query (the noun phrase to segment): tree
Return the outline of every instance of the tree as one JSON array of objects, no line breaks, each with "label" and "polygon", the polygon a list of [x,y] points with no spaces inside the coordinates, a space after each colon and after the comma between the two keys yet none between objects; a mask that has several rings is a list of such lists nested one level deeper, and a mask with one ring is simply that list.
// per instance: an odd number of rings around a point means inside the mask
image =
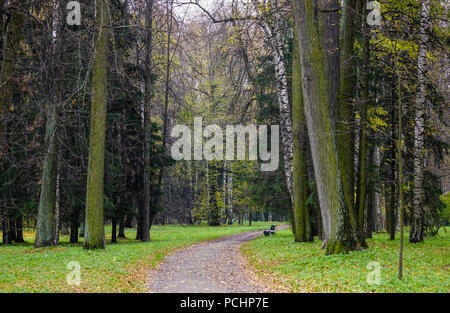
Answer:
[{"label": "tree", "polygon": [[95,49],[93,65],[92,84],[91,107],[90,142],[88,171],[87,182],[86,207],[85,237],[84,244],[84,249],[103,249],[105,245],[104,234],[104,223],[103,200],[105,144],[106,122],[106,114],[108,94],[107,93],[107,62],[109,14],[108,9],[108,0],[100,0],[97,2],[96,27],[98,36],[95,45]]},{"label": "tree", "polygon": [[145,86],[144,109],[144,201],[142,214],[141,239],[144,243],[150,240],[150,231],[151,199],[150,195],[151,191],[151,166],[150,162],[151,148],[151,118],[150,113],[153,88],[152,81],[152,67],[151,63],[152,59],[152,49],[153,33],[152,29],[153,21],[153,0],[146,1],[146,9],[145,16],[147,29],[145,42],[146,46],[145,63]]},{"label": "tree", "polygon": [[424,129],[425,113],[426,93],[427,89],[426,84],[428,64],[427,58],[430,21],[430,6],[431,0],[422,0],[421,3],[419,44],[417,73],[418,82],[416,98],[415,117],[414,140],[414,195],[410,235],[410,243],[422,242],[424,238],[424,220],[425,216],[424,207],[424,192],[423,188],[424,166]]},{"label": "tree", "polygon": [[57,244],[57,235],[56,237],[57,225],[55,211],[56,207],[57,153],[57,110],[56,93],[57,87],[55,83],[56,69],[57,41],[59,23],[58,16],[59,4],[59,0],[53,0],[52,43],[52,52],[54,56],[50,63],[50,74],[48,78],[49,84],[48,93],[49,91],[46,128],[45,133],[45,145],[46,149],[44,155],[41,188],[35,245],[35,247],[39,247]]},{"label": "tree", "polygon": [[351,251],[360,248],[354,227],[350,221],[350,211],[344,189],[339,162],[335,129],[329,106],[330,101],[328,75],[328,66],[333,66],[326,63],[323,46],[324,26],[320,16],[338,7],[339,1],[321,2],[321,9],[325,12],[316,12],[315,1],[311,0],[294,0],[293,4],[296,23],[302,68],[302,83],[305,112],[311,148],[317,187],[324,229],[326,250],[327,255]]},{"label": "tree", "polygon": [[304,106],[302,90],[302,82],[300,57],[299,53],[298,44],[297,27],[294,30],[294,43],[292,69],[292,111],[293,133],[293,191],[294,207],[295,231],[294,235],[297,242],[304,242],[313,240],[307,203],[308,198],[307,187],[307,174],[306,151],[308,146],[307,137],[307,127],[304,112]]}]

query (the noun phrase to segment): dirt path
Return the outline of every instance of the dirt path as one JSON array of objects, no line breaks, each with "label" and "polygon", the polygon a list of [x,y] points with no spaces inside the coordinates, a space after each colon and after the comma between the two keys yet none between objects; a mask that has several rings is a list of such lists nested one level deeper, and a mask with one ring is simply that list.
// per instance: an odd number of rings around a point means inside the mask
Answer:
[{"label": "dirt path", "polygon": [[262,230],[242,233],[236,235],[224,237],[211,241],[195,245],[178,251],[171,254],[158,266],[150,272],[149,285],[149,291],[153,293],[242,293],[271,292],[271,284],[262,282],[248,267],[243,257],[240,255],[239,248],[243,243],[256,238],[262,235]]}]

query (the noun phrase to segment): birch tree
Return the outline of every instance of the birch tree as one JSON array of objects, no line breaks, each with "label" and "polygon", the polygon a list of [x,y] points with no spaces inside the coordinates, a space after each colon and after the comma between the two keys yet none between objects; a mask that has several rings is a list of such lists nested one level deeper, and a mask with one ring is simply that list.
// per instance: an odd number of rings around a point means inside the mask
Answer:
[{"label": "birch tree", "polygon": [[418,82],[416,98],[415,118],[414,137],[414,176],[413,199],[413,205],[411,225],[410,236],[410,243],[422,242],[424,238],[424,203],[423,199],[424,195],[423,184],[424,156],[424,127],[425,115],[426,93],[426,81],[428,65],[427,63],[428,41],[429,36],[428,33],[430,25],[430,6],[431,0],[421,0],[420,27],[418,61]]}]

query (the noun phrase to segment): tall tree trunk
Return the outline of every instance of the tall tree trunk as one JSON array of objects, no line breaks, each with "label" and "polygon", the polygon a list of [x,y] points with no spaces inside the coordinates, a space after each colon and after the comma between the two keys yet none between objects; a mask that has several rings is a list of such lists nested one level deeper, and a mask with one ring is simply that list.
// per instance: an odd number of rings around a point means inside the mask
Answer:
[{"label": "tall tree trunk", "polygon": [[[266,34],[270,40],[270,45],[273,50],[273,61],[275,68],[275,72],[277,87],[277,97],[280,113],[280,122],[281,144],[282,153],[286,182],[291,202],[291,213],[294,217],[293,181],[293,135],[291,111],[289,95],[288,81],[286,65],[284,56],[285,52],[285,44],[283,27],[281,24],[282,18],[280,14],[280,9],[277,4],[277,0],[270,0],[270,9],[272,13],[273,20],[269,23],[263,23],[263,27]],[[244,60],[246,72],[249,76],[248,56],[245,54]],[[260,10],[260,6],[257,1],[253,0],[254,5],[256,9]],[[293,217],[291,226],[295,234],[295,223]]]},{"label": "tall tree trunk", "polygon": [[306,161],[307,139],[308,135],[306,121],[304,113],[304,107],[302,89],[301,67],[298,43],[297,26],[294,30],[294,42],[292,72],[292,110],[293,132],[293,189],[295,229],[295,241],[300,242],[305,242],[313,240],[307,203],[308,196],[307,191],[307,165]]},{"label": "tall tree trunk", "polygon": [[56,154],[56,135],[57,131],[56,118],[56,109],[54,104],[51,104],[50,111],[48,117],[46,128],[45,142],[47,143],[47,150],[45,154],[40,197],[36,236],[35,243],[35,247],[40,247],[54,245],[55,243],[55,228],[56,222],[55,217],[56,195],[56,177],[57,173]]},{"label": "tall tree trunk", "polygon": [[[354,61],[354,52],[355,35],[361,24],[361,20],[357,16],[357,12],[359,13],[363,1],[359,0],[344,0],[342,19],[342,24],[340,36],[341,41],[341,63],[340,80],[339,103],[337,110],[337,144],[343,187],[351,218],[357,226],[356,217],[356,211],[354,207],[354,132],[352,125],[354,123],[353,108],[353,102],[356,83],[356,65]],[[364,247],[365,243],[359,235],[359,239]]]},{"label": "tall tree trunk", "polygon": [[[402,279],[403,273],[403,240],[404,236],[403,223],[403,205],[404,201],[403,184],[403,166],[402,147],[403,143],[402,130],[402,122],[403,114],[402,103],[401,80],[400,71],[397,67],[397,84],[398,106],[398,135],[397,146],[398,168],[398,177],[399,199],[399,205],[398,209],[400,230],[399,260],[399,270],[398,275],[399,279]],[[397,56],[396,64],[399,64],[398,51]]]},{"label": "tall tree trunk", "polygon": [[[374,179],[368,177],[367,188],[367,204],[366,225],[367,225],[365,233],[367,238],[372,238],[372,234],[376,229],[376,221],[377,217],[376,212],[376,188]],[[372,146],[369,151],[368,165],[373,166],[375,159],[375,148],[376,147]]]},{"label": "tall tree trunk", "polygon": [[275,73],[278,88],[277,89],[277,96],[280,113],[280,122],[281,144],[286,182],[291,202],[292,224],[293,232],[295,233],[294,205],[293,190],[293,136],[292,115],[290,106],[286,65],[284,55],[285,45],[283,37],[284,32],[281,23],[282,19],[280,15],[280,10],[277,5],[277,1],[274,0],[270,1],[273,18],[273,27],[267,27],[268,34],[271,39],[271,45],[274,50],[273,57],[274,57]]},{"label": "tall tree trunk", "polygon": [[[386,202],[384,198],[384,186],[381,186],[382,191],[378,189],[380,188],[374,188],[375,196],[375,210],[374,214],[376,215],[375,222],[375,231],[381,231],[385,229],[385,213],[382,212],[382,202],[384,202],[384,207]],[[374,154],[375,165],[378,172],[380,171],[381,161],[381,156],[380,147],[376,146]]]},{"label": "tall tree trunk", "polygon": [[367,208],[367,162],[367,138],[368,116],[369,86],[370,72],[370,54],[370,39],[367,35],[364,39],[364,62],[361,66],[362,78],[362,84],[361,97],[359,105],[360,118],[359,139],[358,172],[357,170],[356,202],[355,204],[357,220],[357,230],[360,242],[363,247],[367,248],[367,245],[365,241],[366,233],[366,219],[368,215]]},{"label": "tall tree trunk", "polygon": [[390,240],[395,240],[396,224],[397,195],[397,191],[396,168],[396,151],[395,147],[397,140],[397,116],[395,108],[395,102],[393,102],[393,105],[391,123],[392,127],[391,128],[392,146],[390,148],[390,171],[389,194],[389,203],[386,209],[386,229],[390,236]]},{"label": "tall tree trunk", "polygon": [[230,172],[228,175],[227,184],[228,193],[227,194],[227,203],[228,209],[227,207],[228,219],[228,225],[232,225],[233,223],[233,219],[232,221],[233,215],[233,172],[232,174],[233,167],[231,162],[227,164]]},{"label": "tall tree trunk", "polygon": [[96,25],[98,36],[95,46],[95,51],[93,64],[92,85],[91,111],[90,140],[89,159],[87,181],[86,215],[84,249],[103,249],[105,245],[104,230],[104,221],[103,198],[104,176],[105,143],[106,121],[106,114],[108,94],[107,93],[107,58],[109,23],[108,0],[97,0]]},{"label": "tall tree trunk", "polygon": [[[41,183],[41,188],[35,245],[35,247],[39,247],[48,246],[56,244],[56,218],[55,214],[56,206],[57,154],[57,114],[56,87],[55,80],[53,76],[56,75],[56,63],[54,57],[50,64],[50,75],[48,78],[50,81],[47,113],[47,118],[45,134],[45,146],[46,150],[44,155],[43,168]],[[52,37],[52,51],[55,56],[57,51],[58,31],[59,24],[58,20],[59,0],[53,0],[53,14]]]},{"label": "tall tree trunk", "polygon": [[[300,54],[302,67],[302,84],[305,112],[307,122],[317,187],[323,221],[326,247],[326,254],[343,253],[360,248],[355,230],[350,221],[348,202],[345,197],[339,165],[334,126],[329,109],[329,83],[327,77],[329,71],[326,64],[323,46],[323,20],[317,16],[328,12],[318,12],[313,0],[293,0],[294,11],[299,39]],[[330,11],[339,8],[339,1],[332,1],[321,3],[320,11]]]},{"label": "tall tree trunk", "polygon": [[55,225],[54,229],[55,233],[54,238],[54,244],[57,245],[59,244],[60,234],[60,214],[61,216],[60,203],[60,164],[58,156],[56,161],[57,165],[56,184],[55,205]]},{"label": "tall tree trunk", "polygon": [[141,241],[146,242],[150,241],[150,233],[151,195],[151,165],[150,161],[151,147],[151,134],[152,130],[151,123],[151,103],[153,90],[152,77],[152,49],[153,33],[152,29],[153,21],[153,0],[146,1],[146,15],[145,13],[147,30],[146,46],[145,67],[146,69],[145,84],[144,115],[144,201],[142,209],[142,219],[140,227],[140,233],[139,233]]},{"label": "tall tree trunk", "polygon": [[427,57],[428,47],[428,33],[430,25],[430,4],[431,0],[422,0],[421,6],[420,25],[420,38],[418,56],[418,83],[416,99],[414,138],[414,177],[413,200],[413,205],[411,225],[410,235],[409,239],[411,243],[423,242],[424,238],[424,200],[423,181],[424,159],[424,129],[425,115],[426,93],[426,79],[428,67]]}]

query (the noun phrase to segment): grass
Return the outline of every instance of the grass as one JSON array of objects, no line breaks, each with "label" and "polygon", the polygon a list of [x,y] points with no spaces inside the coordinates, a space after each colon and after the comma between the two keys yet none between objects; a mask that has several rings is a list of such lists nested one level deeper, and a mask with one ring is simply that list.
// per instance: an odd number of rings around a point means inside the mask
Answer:
[{"label": "grass", "polygon": [[[253,227],[236,225],[230,226],[211,227],[205,226],[154,226],[151,233],[152,241],[147,243],[142,243],[132,239],[121,240],[116,244],[107,244],[106,250],[96,251],[87,251],[82,249],[82,244],[70,244],[67,236],[61,237],[61,244],[55,247],[39,248],[33,248],[34,233],[30,232],[24,233],[26,243],[9,246],[0,246],[0,292],[146,292],[146,281],[148,277],[148,270],[158,264],[168,254],[177,249],[201,242],[250,230],[267,229],[272,222],[254,222]],[[73,269],[66,266],[72,261],[79,262],[81,269],[81,286],[72,286],[66,283],[66,277]],[[135,230],[126,230],[126,238],[135,238],[136,234]],[[109,226],[106,230],[106,238],[108,243],[111,236]]]},{"label": "grass", "polygon": [[[399,242],[398,235],[395,241],[390,241],[386,233],[376,234],[373,239],[368,239],[369,249],[342,255],[325,256],[321,248],[321,242],[317,239],[312,243],[295,243],[291,230],[283,230],[270,237],[264,237],[248,242],[242,247],[242,251],[251,264],[255,266],[257,274],[263,276],[268,275],[275,276],[278,282],[289,287],[292,292],[397,292],[401,293],[414,292],[439,292],[448,293],[450,285],[450,227],[440,229],[438,236],[426,239],[424,243],[414,244],[408,244],[408,234],[405,233],[403,281],[398,279],[398,252]],[[368,275],[373,275],[376,268],[367,266],[372,262],[378,262],[380,266],[380,285],[369,284],[367,279]]]}]

